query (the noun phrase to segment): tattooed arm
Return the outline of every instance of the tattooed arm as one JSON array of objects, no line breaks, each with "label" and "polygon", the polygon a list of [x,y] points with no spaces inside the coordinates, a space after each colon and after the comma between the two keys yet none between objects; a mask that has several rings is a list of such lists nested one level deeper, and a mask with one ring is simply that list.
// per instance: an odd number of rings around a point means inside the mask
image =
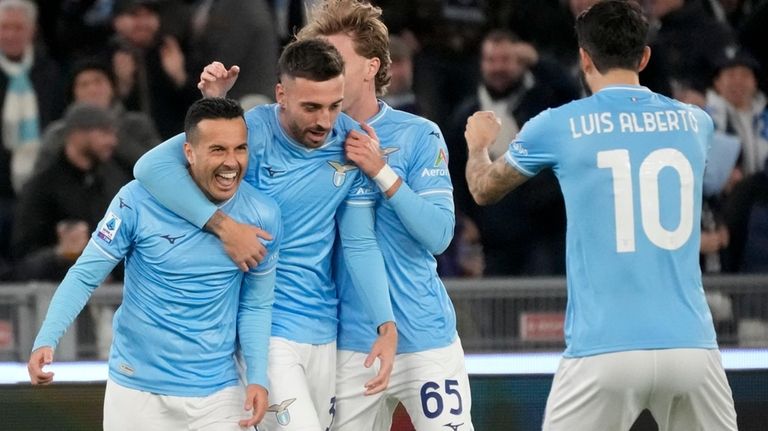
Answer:
[{"label": "tattooed arm", "polygon": [[465,132],[465,136],[468,146],[468,159],[466,167],[466,176],[470,192],[476,202],[480,205],[489,205],[497,202],[507,194],[526,181],[528,177],[513,167],[502,156],[494,162],[491,161],[488,152],[488,147],[496,140],[501,124],[492,111],[479,111],[469,117]]}]

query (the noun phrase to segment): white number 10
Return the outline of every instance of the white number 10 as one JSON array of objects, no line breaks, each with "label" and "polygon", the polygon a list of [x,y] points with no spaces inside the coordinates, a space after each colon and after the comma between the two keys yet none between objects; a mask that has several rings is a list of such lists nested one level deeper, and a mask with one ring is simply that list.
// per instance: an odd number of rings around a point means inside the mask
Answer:
[{"label": "white number 10", "polygon": [[[690,237],[693,228],[694,202],[694,189],[693,170],[687,158],[678,150],[667,148],[654,151],[645,158],[639,168],[639,179],[640,201],[643,231],[652,243],[663,249],[674,250],[685,244]],[[635,252],[635,223],[634,216],[633,175],[628,150],[612,150],[597,152],[597,167],[611,169],[613,178],[613,189],[615,208],[616,239],[617,253]],[[658,174],[666,167],[674,169],[680,177],[680,218],[678,226],[673,230],[667,230],[661,224]]]}]

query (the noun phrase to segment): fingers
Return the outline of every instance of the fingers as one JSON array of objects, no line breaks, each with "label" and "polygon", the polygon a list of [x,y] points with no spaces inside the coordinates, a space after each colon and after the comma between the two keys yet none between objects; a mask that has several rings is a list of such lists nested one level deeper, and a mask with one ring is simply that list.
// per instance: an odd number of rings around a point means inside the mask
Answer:
[{"label": "fingers", "polygon": [[274,238],[268,232],[258,228],[256,228],[256,236],[263,239],[270,241]]},{"label": "fingers", "polygon": [[366,123],[360,123],[361,128],[367,133],[367,135],[377,143],[380,142],[377,135],[375,131],[371,126]]},{"label": "fingers", "polygon": [[33,352],[28,363],[28,371],[32,385],[42,384],[43,385],[51,383],[53,380],[54,372],[47,372],[43,371],[43,367],[53,362],[53,350],[49,347],[43,347]]},{"label": "fingers", "polygon": [[385,365],[384,361],[381,361],[381,367],[377,375],[372,379],[366,382],[364,395],[372,395],[380,392],[386,389],[388,385],[389,378],[391,371],[391,365],[387,366]]}]

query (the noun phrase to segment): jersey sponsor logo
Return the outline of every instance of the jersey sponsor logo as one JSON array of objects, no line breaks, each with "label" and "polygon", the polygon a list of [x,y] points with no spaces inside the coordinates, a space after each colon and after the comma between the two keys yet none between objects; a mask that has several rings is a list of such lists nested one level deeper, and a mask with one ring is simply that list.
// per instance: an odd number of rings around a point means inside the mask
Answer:
[{"label": "jersey sponsor logo", "polygon": [[131,209],[133,208],[126,203],[125,202],[123,198],[119,197],[119,208],[126,208]]},{"label": "jersey sponsor logo", "polygon": [[296,398],[292,398],[283,401],[279,404],[274,404],[268,407],[267,412],[274,412],[276,416],[276,420],[280,425],[285,426],[289,424],[291,419],[290,414],[288,408],[292,403],[296,401]]},{"label": "jersey sponsor logo", "polygon": [[444,168],[434,168],[430,169],[428,168],[424,168],[421,173],[421,177],[429,177],[446,176],[450,175],[448,169]]},{"label": "jersey sponsor logo", "polygon": [[120,218],[112,212],[109,212],[105,220],[106,220],[99,230],[97,236],[101,239],[109,245],[118,231],[120,226],[122,222]]},{"label": "jersey sponsor logo", "polygon": [[434,163],[434,167],[436,168],[444,165],[447,166],[448,164],[448,158],[446,153],[444,149],[440,148],[437,155]]},{"label": "jersey sponsor logo", "polygon": [[271,166],[265,166],[265,168],[270,177],[274,177],[282,174],[286,172],[286,170],[275,169]]},{"label": "jersey sponsor logo", "polygon": [[447,427],[454,431],[458,431],[461,426],[465,424],[463,423],[458,424],[454,424],[451,422],[442,426]]},{"label": "jersey sponsor logo", "polygon": [[328,164],[334,169],[333,178],[333,184],[337,187],[341,187],[345,181],[347,172],[358,169],[352,162],[343,163],[336,161],[328,161]]},{"label": "jersey sponsor logo", "polygon": [[166,239],[172,245],[174,245],[176,240],[185,236],[185,234],[183,234],[179,236],[174,237],[169,234],[165,234],[167,235],[162,235],[159,237]]}]

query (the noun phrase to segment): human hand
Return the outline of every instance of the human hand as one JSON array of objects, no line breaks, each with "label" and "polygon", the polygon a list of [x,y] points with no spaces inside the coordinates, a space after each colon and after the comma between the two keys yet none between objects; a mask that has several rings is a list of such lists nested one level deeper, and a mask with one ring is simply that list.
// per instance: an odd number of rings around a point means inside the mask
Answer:
[{"label": "human hand", "polygon": [[52,348],[48,346],[44,346],[33,351],[28,362],[27,367],[31,382],[34,385],[45,385],[49,384],[53,381],[54,373],[52,372],[44,372],[43,367],[52,363],[54,354]]},{"label": "human hand", "polygon": [[266,247],[261,243],[260,238],[268,241],[272,240],[272,236],[267,232],[255,226],[239,223],[220,211],[216,212],[206,225],[206,229],[217,235],[222,242],[226,252],[242,271],[247,271],[251,268],[256,268],[267,254]]},{"label": "human hand", "polygon": [[378,328],[379,334],[371,350],[364,363],[365,368],[370,368],[374,363],[375,359],[378,358],[380,366],[379,371],[374,378],[365,383],[365,395],[372,395],[381,392],[387,388],[395,359],[397,347],[397,329],[395,323],[390,321],[383,324]]},{"label": "human hand", "polygon": [[182,87],[187,81],[187,75],[185,67],[185,58],[182,50],[177,40],[171,36],[166,36],[160,48],[160,58],[163,69],[168,76],[173,80],[177,87]]},{"label": "human hand", "polygon": [[79,220],[65,220],[57,223],[56,230],[58,241],[54,252],[59,256],[69,260],[75,260],[81,255],[90,238],[88,225],[85,221]]},{"label": "human hand", "polygon": [[345,141],[345,152],[347,159],[354,163],[367,175],[372,178],[384,167],[385,163],[379,145],[379,140],[374,129],[365,123],[360,123],[361,127],[367,133],[363,134],[355,130],[350,131]]},{"label": "human hand", "polygon": [[465,137],[470,152],[485,150],[496,140],[501,127],[501,122],[492,111],[478,111],[468,118],[465,133]]},{"label": "human hand", "polygon": [[244,408],[247,411],[252,411],[252,416],[248,419],[239,420],[239,425],[242,427],[252,427],[260,423],[264,416],[268,405],[268,393],[266,389],[260,385],[253,384],[246,386],[246,398]]},{"label": "human hand", "polygon": [[134,79],[136,71],[136,62],[133,56],[129,51],[123,50],[118,50],[113,54],[112,61],[112,65],[119,93],[123,96],[127,95],[131,90],[134,84]]},{"label": "human hand", "polygon": [[237,80],[240,71],[239,66],[235,65],[228,69],[220,62],[215,61],[205,66],[200,76],[200,80],[197,86],[205,98],[218,97],[225,97]]}]

